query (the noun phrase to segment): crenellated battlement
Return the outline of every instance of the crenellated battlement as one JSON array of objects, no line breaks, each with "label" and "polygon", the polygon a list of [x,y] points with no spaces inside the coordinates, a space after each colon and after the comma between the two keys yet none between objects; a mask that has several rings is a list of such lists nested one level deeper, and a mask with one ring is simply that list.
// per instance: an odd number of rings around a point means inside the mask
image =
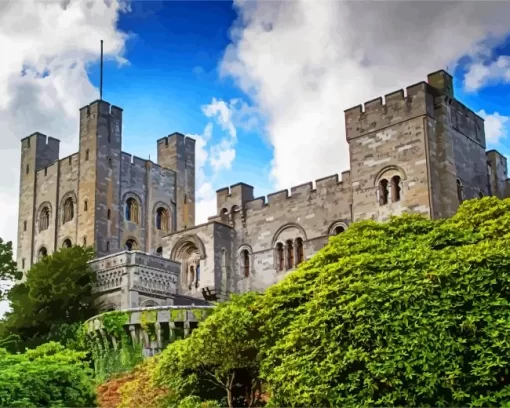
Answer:
[{"label": "crenellated battlement", "polygon": [[433,100],[434,96],[431,86],[424,82],[420,82],[405,89],[401,89],[369,101],[344,111],[345,115],[346,137],[348,141],[365,134],[370,133],[394,124],[412,119],[412,118],[425,115],[434,116],[434,104]]},{"label": "crenellated battlement", "polygon": [[175,142],[175,143],[192,144],[194,145],[196,141],[192,138],[188,136],[182,135],[184,134],[177,132],[175,132],[167,136],[161,138],[157,140],[157,143],[158,147],[163,147],[163,146],[167,147]]},{"label": "crenellated battlement", "polygon": [[122,119],[122,115],[123,109],[107,102],[103,100],[97,100],[81,108],[80,109],[80,120],[91,116],[104,115],[109,115],[118,119]]},{"label": "crenellated battlement", "polygon": [[434,98],[443,95],[451,101],[458,103],[454,98],[452,76],[442,69],[427,76],[427,82],[421,82],[393,92],[348,109],[344,111],[345,116],[346,134],[347,141],[372,132],[421,116],[435,117],[434,104]]},{"label": "crenellated battlement", "polygon": [[[309,199],[315,195],[324,195],[329,194],[332,190],[337,191],[342,191],[349,192],[350,171],[345,171],[341,173],[341,177],[337,174],[315,180],[315,182],[309,182],[294,186],[289,189],[282,190],[263,196],[244,201],[243,205],[246,209],[257,210],[286,202],[289,200]],[[250,188],[253,193],[253,187],[243,183],[239,183],[234,185],[217,190],[217,199],[219,212],[223,208],[229,209],[225,204],[230,197],[235,197],[242,188]],[[315,183],[315,189],[313,186]]]},{"label": "crenellated battlement", "polygon": [[41,178],[51,176],[49,175],[54,175],[58,174],[59,162],[59,160],[57,160],[52,162],[43,168],[36,171],[37,178]]}]

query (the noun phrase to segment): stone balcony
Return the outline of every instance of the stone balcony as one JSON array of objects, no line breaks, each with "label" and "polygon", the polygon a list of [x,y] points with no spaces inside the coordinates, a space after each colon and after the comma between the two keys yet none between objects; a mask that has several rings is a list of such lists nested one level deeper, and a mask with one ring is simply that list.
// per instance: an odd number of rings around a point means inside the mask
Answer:
[{"label": "stone balcony", "polygon": [[151,356],[158,353],[174,340],[186,337],[210,314],[214,306],[193,306],[162,306],[138,308],[107,312],[96,316],[90,319],[85,323],[88,336],[102,339],[103,343],[111,345],[117,350],[122,341],[120,337],[124,336],[133,344],[143,345],[143,356]]}]

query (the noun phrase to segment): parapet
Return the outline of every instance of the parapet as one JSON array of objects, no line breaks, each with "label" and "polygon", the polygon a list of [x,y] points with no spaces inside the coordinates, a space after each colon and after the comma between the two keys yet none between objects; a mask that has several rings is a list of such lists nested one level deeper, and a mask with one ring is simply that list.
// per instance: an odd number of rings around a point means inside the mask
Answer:
[{"label": "parapet", "polygon": [[122,109],[103,100],[97,100],[81,108],[80,109],[80,119],[88,117],[92,115],[110,115],[115,118],[122,119],[122,114],[123,110]]},{"label": "parapet", "polygon": [[346,133],[347,142],[355,138],[410,119],[424,115],[434,116],[434,96],[443,95],[453,98],[453,77],[444,70],[440,70],[428,75],[427,79],[428,83],[422,82],[409,86],[405,90],[401,89],[388,94],[383,97],[379,97],[344,111],[345,115]]},{"label": "parapet", "polygon": [[240,208],[248,201],[253,200],[254,196],[253,193],[254,187],[244,183],[239,183],[217,190],[217,210],[218,214],[225,209],[228,211],[230,211],[232,207],[236,206]]},{"label": "parapet", "polygon": [[[337,174],[322,178],[315,181],[315,190],[313,187],[313,182],[304,183],[290,188],[290,194],[288,189],[281,190],[267,195],[267,199],[263,196],[249,200],[244,203],[244,208],[252,210],[257,210],[286,202],[289,200],[307,200],[315,195],[325,195],[330,193],[335,190],[338,191],[347,192],[350,187],[350,171],[343,171],[341,179]],[[228,187],[217,191],[218,196],[228,194]]]},{"label": "parapet", "polygon": [[380,97],[349,109],[345,110],[346,139],[349,141],[355,138],[410,119],[416,117],[424,115],[434,116],[433,96],[430,91],[430,86],[424,82],[419,83],[408,87],[404,90],[398,90],[384,96],[384,100]]},{"label": "parapet", "polygon": [[167,136],[161,138],[157,140],[157,143],[158,147],[161,146],[168,146],[173,144],[190,143],[195,144],[195,139],[192,138],[188,136],[182,135],[184,134],[177,132],[175,132]]}]

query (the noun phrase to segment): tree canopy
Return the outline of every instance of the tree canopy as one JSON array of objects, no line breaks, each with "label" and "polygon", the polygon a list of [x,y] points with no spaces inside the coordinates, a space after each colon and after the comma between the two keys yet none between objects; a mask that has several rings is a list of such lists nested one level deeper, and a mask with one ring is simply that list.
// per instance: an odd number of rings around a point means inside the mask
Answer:
[{"label": "tree canopy", "polygon": [[22,275],[17,269],[16,262],[14,261],[13,254],[12,241],[4,242],[0,237],[0,301],[5,297],[6,292],[3,288],[2,281],[7,281],[7,283],[12,283],[16,280],[21,279]]},{"label": "tree canopy", "polygon": [[[167,378],[169,387],[179,383],[176,375],[187,382],[191,394],[208,398],[189,385],[205,375],[203,371],[219,374],[247,369],[265,383],[273,406],[500,406],[510,400],[510,304],[510,200],[484,198],[464,203],[454,217],[448,220],[432,221],[413,214],[395,217],[385,224],[368,221],[354,223],[347,231],[331,239],[330,243],[297,270],[253,301],[235,300],[220,307],[188,338],[175,343],[162,353],[156,378]],[[256,357],[245,362],[242,346]]]},{"label": "tree canopy", "polygon": [[17,283],[8,293],[7,297],[11,305],[11,311],[7,312],[0,324],[0,339],[15,336],[19,339],[11,346],[20,351],[27,347],[34,347],[48,341],[57,340],[64,344],[75,337],[77,327],[82,322],[98,313],[98,306],[94,304],[95,296],[92,291],[97,276],[90,268],[88,263],[94,256],[92,249],[79,246],[74,246],[70,248],[63,248],[44,258],[33,266],[27,273],[25,281]]}]

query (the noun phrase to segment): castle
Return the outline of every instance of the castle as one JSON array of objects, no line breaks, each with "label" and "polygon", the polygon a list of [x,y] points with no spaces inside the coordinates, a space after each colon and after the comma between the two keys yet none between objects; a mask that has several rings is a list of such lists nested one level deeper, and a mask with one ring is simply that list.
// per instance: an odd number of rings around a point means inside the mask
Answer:
[{"label": "castle", "polygon": [[442,70],[428,75],[428,80],[387,95],[345,111],[346,135],[350,153],[350,171],[327,177],[286,190],[256,198],[252,187],[242,182],[217,191],[217,211],[205,224],[195,225],[195,141],[176,132],[157,141],[157,164],[121,152],[122,110],[103,101],[96,101],[80,110],[79,152],[59,160],[59,141],[37,133],[22,140],[18,246],[18,264],[25,271],[40,258],[62,246],[91,245],[98,255],[91,265],[98,274],[98,291],[110,310],[155,305],[199,304],[209,300],[224,299],[231,293],[262,290],[275,283],[325,245],[331,235],[342,233],[354,221],[371,218],[380,221],[405,212],[419,213],[435,219],[453,216],[462,200],[488,195],[509,196],[506,158],[495,150],[487,151],[483,120],[453,97],[453,77]]}]

